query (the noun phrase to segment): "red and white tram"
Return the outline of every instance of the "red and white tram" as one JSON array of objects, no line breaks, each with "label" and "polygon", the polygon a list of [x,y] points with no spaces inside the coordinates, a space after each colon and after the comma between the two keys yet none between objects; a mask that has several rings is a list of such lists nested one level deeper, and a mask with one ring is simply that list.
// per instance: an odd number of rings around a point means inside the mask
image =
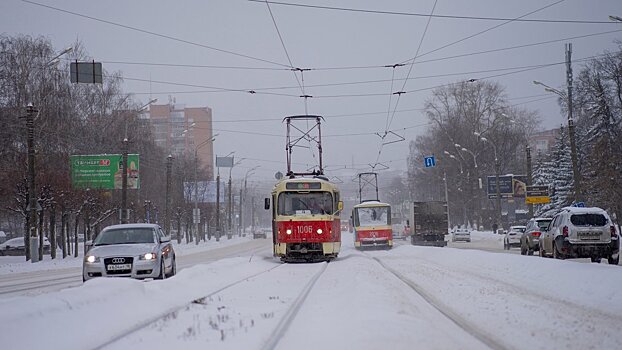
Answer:
[{"label": "red and white tram", "polygon": [[340,211],[342,207],[339,189],[332,183],[322,176],[316,176],[312,178],[302,178],[284,179],[277,183],[272,191],[273,243],[273,255],[286,262],[301,261],[315,261],[330,260],[338,256],[341,245],[341,232]]},{"label": "red and white tram", "polygon": [[[287,117],[283,120],[287,123],[287,170],[286,177],[279,180],[272,191],[271,198],[265,198],[265,209],[272,207],[273,255],[286,262],[303,261],[324,261],[333,259],[338,256],[341,246],[341,228],[340,215],[343,205],[338,187],[324,176],[322,164],[321,125],[322,116],[303,115]],[[299,143],[316,144],[318,154],[316,158],[319,162],[317,170],[302,172],[296,172],[292,170],[292,151]],[[295,123],[308,127],[306,131],[300,127],[291,125]],[[300,131],[301,135],[292,137],[292,131]],[[311,131],[317,131],[317,136],[311,136]]]}]

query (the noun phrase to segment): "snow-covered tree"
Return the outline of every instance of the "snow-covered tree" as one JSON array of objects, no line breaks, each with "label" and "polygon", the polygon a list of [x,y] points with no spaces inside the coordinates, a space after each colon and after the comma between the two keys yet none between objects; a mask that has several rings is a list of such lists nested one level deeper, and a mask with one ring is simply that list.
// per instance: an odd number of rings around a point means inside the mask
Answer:
[{"label": "snow-covered tree", "polygon": [[570,205],[573,198],[573,184],[574,186],[569,139],[567,129],[562,127],[557,137],[553,150],[549,156],[537,162],[534,167],[532,177],[534,185],[549,185],[551,202],[538,208],[536,212],[536,216],[550,216],[558,209]]}]

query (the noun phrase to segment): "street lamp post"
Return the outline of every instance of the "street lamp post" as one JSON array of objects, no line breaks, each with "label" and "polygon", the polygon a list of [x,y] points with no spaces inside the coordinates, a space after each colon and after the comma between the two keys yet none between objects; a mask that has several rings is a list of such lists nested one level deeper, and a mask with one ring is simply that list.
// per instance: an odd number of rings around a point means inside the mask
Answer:
[{"label": "street lamp post", "polygon": [[[480,177],[479,177],[477,161],[477,155],[472,151],[464,147],[459,144],[455,143],[454,146],[460,150],[468,153],[473,157],[474,163],[474,178],[477,182],[476,184],[476,188],[482,189],[482,182]],[[467,171],[467,183],[469,183],[468,189],[471,194],[472,192],[472,187],[470,183],[470,171]],[[476,224],[479,228],[479,222],[481,222],[481,215],[478,221],[476,217]],[[476,196],[475,203],[478,204],[479,202],[478,196]],[[508,117],[503,112],[502,115]]]},{"label": "street lamp post", "polygon": [[474,132],[474,136],[475,135],[482,141],[489,143],[493,148],[494,155],[495,161],[495,179],[496,195],[497,217],[497,223],[500,224],[502,215],[501,212],[501,201],[499,181],[500,164],[497,153],[495,144],[491,141],[484,137],[478,132]]},{"label": "street lamp post", "polygon": [[[198,169],[198,150],[202,147],[208,144],[213,142],[218,134],[215,134],[210,138],[196,145],[194,155],[195,166],[194,171],[194,200],[193,219],[193,223],[195,234],[195,245],[198,245],[200,237],[199,232],[200,215],[200,211],[198,207],[198,181],[197,177]],[[218,203],[218,197],[217,200]]]},{"label": "street lamp post", "polygon": [[244,207],[243,207],[242,203],[246,201],[247,193],[247,179],[250,174],[251,176],[253,171],[260,167],[261,166],[255,166],[247,171],[244,177],[244,186],[243,191],[244,189],[243,195],[240,199],[240,226],[243,231],[245,227],[244,222],[244,217],[242,212]]}]

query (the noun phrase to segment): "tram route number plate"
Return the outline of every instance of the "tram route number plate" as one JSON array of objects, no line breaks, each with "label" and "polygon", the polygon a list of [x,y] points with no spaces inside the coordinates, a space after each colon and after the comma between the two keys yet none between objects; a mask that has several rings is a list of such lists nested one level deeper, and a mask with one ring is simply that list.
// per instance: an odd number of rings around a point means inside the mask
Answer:
[{"label": "tram route number plate", "polygon": [[124,270],[130,270],[131,268],[131,264],[112,264],[107,266],[107,270],[109,271]]}]

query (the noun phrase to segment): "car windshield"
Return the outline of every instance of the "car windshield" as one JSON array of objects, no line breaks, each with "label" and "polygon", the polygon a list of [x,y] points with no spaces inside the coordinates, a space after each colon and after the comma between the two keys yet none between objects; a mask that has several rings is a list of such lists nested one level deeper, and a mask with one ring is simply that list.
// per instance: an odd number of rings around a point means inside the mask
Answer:
[{"label": "car windshield", "polygon": [[537,221],[537,223],[538,227],[542,230],[547,230],[549,225],[552,220],[540,220],[542,221]]},{"label": "car windshield", "polygon": [[575,214],[571,215],[571,223],[576,226],[599,226],[599,227],[607,225],[607,219],[604,215],[600,214],[587,213],[585,214]]},{"label": "car windshield", "polygon": [[125,228],[123,229],[113,229],[104,231],[99,234],[92,244],[95,246],[105,245],[122,244],[155,243],[153,230],[150,228]]},{"label": "car windshield", "polygon": [[522,226],[515,226],[511,227],[510,231],[521,232],[521,233],[525,231],[526,227]]}]

